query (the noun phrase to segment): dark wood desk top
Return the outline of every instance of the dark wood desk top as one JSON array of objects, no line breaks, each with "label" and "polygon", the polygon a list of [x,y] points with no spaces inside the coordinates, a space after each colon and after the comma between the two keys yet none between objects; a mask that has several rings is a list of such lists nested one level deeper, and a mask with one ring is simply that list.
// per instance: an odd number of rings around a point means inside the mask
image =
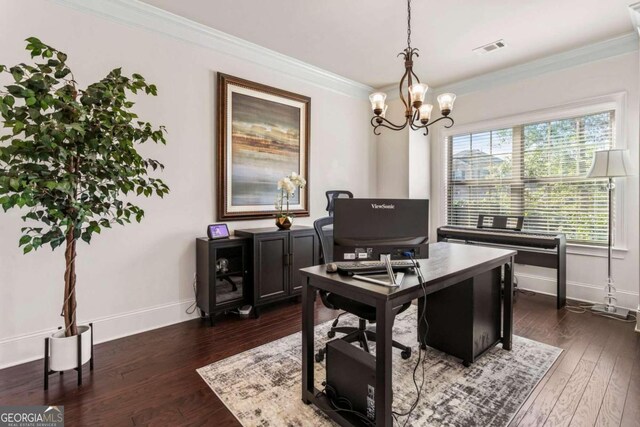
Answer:
[{"label": "dark wood desk top", "polygon": [[[455,243],[439,242],[430,244],[429,249],[430,258],[418,260],[428,293],[437,291],[451,278],[459,282],[463,276],[473,277],[479,272],[485,271],[507,263],[517,252],[513,250],[474,246]],[[378,299],[394,299],[416,291],[420,287],[417,274],[406,274],[400,287],[389,287],[356,280],[349,276],[332,273],[327,273],[325,265],[317,265],[300,270],[303,276],[312,278],[316,282],[324,283],[331,286],[348,286],[350,291]]]}]

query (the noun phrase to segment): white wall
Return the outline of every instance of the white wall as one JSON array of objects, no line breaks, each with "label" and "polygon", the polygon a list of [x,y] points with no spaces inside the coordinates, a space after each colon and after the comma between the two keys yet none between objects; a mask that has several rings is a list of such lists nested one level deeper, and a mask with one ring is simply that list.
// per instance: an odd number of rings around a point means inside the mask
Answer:
[{"label": "white wall", "polygon": [[[348,189],[358,196],[374,196],[376,184],[376,151],[370,127],[366,124],[369,117],[367,97],[351,95],[291,76],[286,68],[278,70],[232,55],[225,54],[164,35],[58,5],[50,1],[2,1],[0,17],[0,63],[8,65],[30,61],[23,40],[31,35],[68,53],[70,65],[81,86],[98,80],[113,68],[122,66],[125,73],[139,72],[158,86],[159,97],[140,97],[135,109],[141,117],[157,125],[164,124],[168,130],[168,145],[158,147],[151,144],[142,148],[143,153],[159,160],[167,166],[162,176],[172,190],[164,199],[139,199],[147,214],[142,223],[114,229],[96,237],[90,246],[78,244],[78,317],[81,322],[94,321],[97,342],[188,319],[183,310],[193,301],[192,282],[195,270],[195,238],[204,234],[206,225],[215,221],[216,179],[215,154],[215,73],[219,71],[305,95],[311,97],[311,152],[310,187],[311,218],[298,218],[295,223],[311,225],[313,219],[324,215],[325,202],[324,191],[328,189]],[[62,303],[64,260],[63,252],[45,249],[23,256],[17,244],[22,223],[16,210],[0,216],[0,368],[42,356],[42,337],[62,323],[59,314]],[[271,220],[229,223],[231,229],[272,225]]]},{"label": "white wall", "polygon": [[[629,149],[636,175],[625,180],[624,187],[624,224],[626,237],[626,250],[616,251],[613,263],[613,273],[618,291],[619,305],[634,310],[638,304],[639,276],[639,230],[638,147],[640,103],[638,50],[633,52],[505,84],[496,83],[469,93],[459,94],[453,113],[458,127],[572,103],[591,98],[625,91],[626,99],[623,133],[619,136]],[[600,249],[587,256],[569,253],[567,260],[567,293],[569,297],[590,301],[602,302],[603,287],[606,282],[606,250]],[[446,222],[445,212],[446,194],[444,141],[439,130],[432,137],[432,218],[433,230]],[[547,293],[555,294],[555,270],[517,265],[516,270],[520,287]]]}]

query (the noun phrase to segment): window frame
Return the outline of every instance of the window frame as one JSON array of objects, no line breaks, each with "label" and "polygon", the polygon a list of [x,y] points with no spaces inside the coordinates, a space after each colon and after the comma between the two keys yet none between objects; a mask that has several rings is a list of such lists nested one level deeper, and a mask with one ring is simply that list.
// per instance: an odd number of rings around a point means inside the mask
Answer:
[{"label": "window frame", "polygon": [[[533,123],[557,120],[594,114],[609,110],[614,110],[614,148],[627,149],[626,132],[626,113],[627,92],[619,92],[611,94],[587,99],[575,102],[509,116],[461,125],[455,125],[450,129],[443,129],[439,138],[443,145],[441,160],[444,166],[441,171],[441,185],[439,194],[442,201],[440,214],[445,223],[448,221],[449,152],[449,138],[461,134],[486,132],[506,128],[511,128]],[[617,179],[615,193],[615,216],[616,226],[614,232],[614,258],[623,258],[622,252],[627,252],[627,222],[625,218],[625,200],[626,190],[625,179]],[[602,256],[602,250],[606,251],[606,245],[568,242],[568,252],[584,255]]]}]

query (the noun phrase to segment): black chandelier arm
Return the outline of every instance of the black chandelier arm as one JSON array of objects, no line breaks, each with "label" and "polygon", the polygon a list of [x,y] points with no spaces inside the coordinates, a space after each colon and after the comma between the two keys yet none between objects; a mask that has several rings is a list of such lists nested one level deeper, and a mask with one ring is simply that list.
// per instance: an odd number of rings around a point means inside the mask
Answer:
[{"label": "black chandelier arm", "polygon": [[403,91],[403,84],[409,73],[409,72],[408,68],[403,75],[398,87],[401,101],[402,101],[405,106],[405,111],[408,111],[410,107],[406,100],[402,91]]},{"label": "black chandelier arm", "polygon": [[452,117],[448,116],[443,116],[430,123],[427,123],[427,126],[429,126],[443,120],[445,120],[449,121],[449,124],[448,125],[444,125],[444,128],[450,128],[454,125],[454,121]]},{"label": "black chandelier arm", "polygon": [[410,121],[405,121],[405,123],[401,125],[398,125],[390,121],[383,117],[377,116],[373,116],[371,119],[371,125],[373,126],[375,135],[379,135],[382,134],[378,131],[378,127],[382,127],[397,131],[405,128]]},{"label": "black chandelier arm", "polygon": [[448,116],[443,116],[433,121],[427,123],[423,125],[417,125],[413,123],[411,123],[411,128],[414,130],[425,129],[425,135],[429,134],[427,128],[434,124],[439,122],[443,120],[446,120],[450,122],[448,125],[444,125],[445,128],[451,128],[454,124],[454,119]]}]

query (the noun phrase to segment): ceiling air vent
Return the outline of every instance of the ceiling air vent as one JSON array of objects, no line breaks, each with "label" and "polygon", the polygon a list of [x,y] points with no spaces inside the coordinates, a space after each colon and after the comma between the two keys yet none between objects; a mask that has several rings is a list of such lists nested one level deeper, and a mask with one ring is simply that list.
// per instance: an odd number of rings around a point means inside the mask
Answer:
[{"label": "ceiling air vent", "polygon": [[506,47],[504,40],[500,39],[500,40],[481,46],[474,49],[472,50],[477,54],[484,54],[496,51],[505,47]]}]

